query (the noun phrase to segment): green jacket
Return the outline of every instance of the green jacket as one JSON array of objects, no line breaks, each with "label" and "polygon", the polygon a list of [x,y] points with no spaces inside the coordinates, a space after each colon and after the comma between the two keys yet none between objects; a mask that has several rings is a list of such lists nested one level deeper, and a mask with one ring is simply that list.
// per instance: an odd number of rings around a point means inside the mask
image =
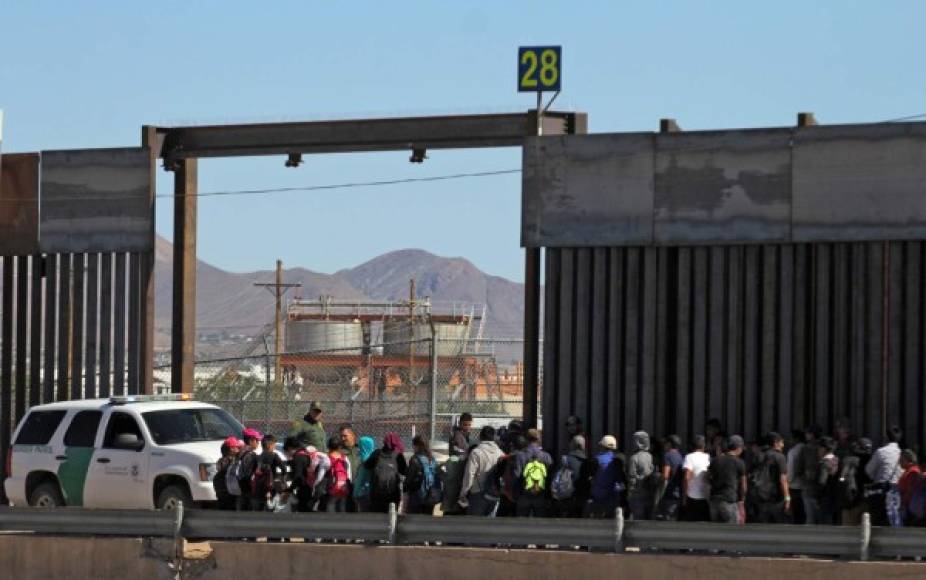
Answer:
[{"label": "green jacket", "polygon": [[320,420],[313,423],[303,419],[294,421],[290,436],[298,437],[303,446],[313,446],[317,451],[327,452],[327,437],[323,425]]},{"label": "green jacket", "polygon": [[356,480],[356,477],[362,463],[359,447],[355,446],[351,448],[342,447],[341,452],[344,456],[348,458],[350,464],[351,478],[352,481]]}]

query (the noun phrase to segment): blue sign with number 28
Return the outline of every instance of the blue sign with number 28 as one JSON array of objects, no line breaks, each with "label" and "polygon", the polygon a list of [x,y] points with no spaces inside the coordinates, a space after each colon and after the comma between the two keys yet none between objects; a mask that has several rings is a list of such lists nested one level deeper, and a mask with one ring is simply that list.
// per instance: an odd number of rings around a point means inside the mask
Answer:
[{"label": "blue sign with number 28", "polygon": [[518,92],[557,91],[561,89],[562,66],[560,46],[540,46],[536,47],[518,47]]}]

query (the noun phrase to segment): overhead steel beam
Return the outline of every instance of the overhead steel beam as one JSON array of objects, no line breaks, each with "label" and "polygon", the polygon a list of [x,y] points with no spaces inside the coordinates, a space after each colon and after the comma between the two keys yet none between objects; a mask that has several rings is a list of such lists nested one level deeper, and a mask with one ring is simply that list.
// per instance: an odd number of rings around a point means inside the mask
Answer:
[{"label": "overhead steel beam", "polygon": [[[292,153],[327,153],[387,151],[421,149],[476,148],[521,146],[525,136],[537,134],[536,111],[520,113],[348,120],[207,126],[161,127],[157,130],[164,141],[159,155],[169,162],[183,158],[282,155]],[[547,111],[543,115],[543,135],[560,135],[584,131],[587,122],[585,113]]]}]

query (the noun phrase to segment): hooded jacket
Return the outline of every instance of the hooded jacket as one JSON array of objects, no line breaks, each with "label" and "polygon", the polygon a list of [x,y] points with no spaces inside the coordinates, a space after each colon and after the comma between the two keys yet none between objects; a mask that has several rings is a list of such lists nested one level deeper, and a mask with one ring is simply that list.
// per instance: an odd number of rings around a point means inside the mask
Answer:
[{"label": "hooded jacket", "polygon": [[497,444],[493,441],[483,441],[470,452],[465,465],[462,485],[460,491],[460,497],[465,498],[471,493],[480,493],[486,489],[490,473],[503,455]]},{"label": "hooded jacket", "polygon": [[627,485],[629,497],[645,497],[652,494],[654,490],[645,484],[647,479],[653,472],[654,464],[652,455],[649,451],[650,443],[648,434],[643,431],[637,431],[632,438],[632,453],[627,464]]}]

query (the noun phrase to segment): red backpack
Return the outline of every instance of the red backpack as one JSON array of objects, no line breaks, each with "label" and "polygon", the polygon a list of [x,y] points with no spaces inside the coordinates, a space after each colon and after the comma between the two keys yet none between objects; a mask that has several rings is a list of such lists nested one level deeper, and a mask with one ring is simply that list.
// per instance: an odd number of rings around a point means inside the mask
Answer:
[{"label": "red backpack", "polygon": [[346,460],[342,457],[333,457],[329,456],[331,463],[328,489],[327,489],[329,496],[339,499],[348,498],[350,491],[350,486],[349,484],[350,478]]}]

